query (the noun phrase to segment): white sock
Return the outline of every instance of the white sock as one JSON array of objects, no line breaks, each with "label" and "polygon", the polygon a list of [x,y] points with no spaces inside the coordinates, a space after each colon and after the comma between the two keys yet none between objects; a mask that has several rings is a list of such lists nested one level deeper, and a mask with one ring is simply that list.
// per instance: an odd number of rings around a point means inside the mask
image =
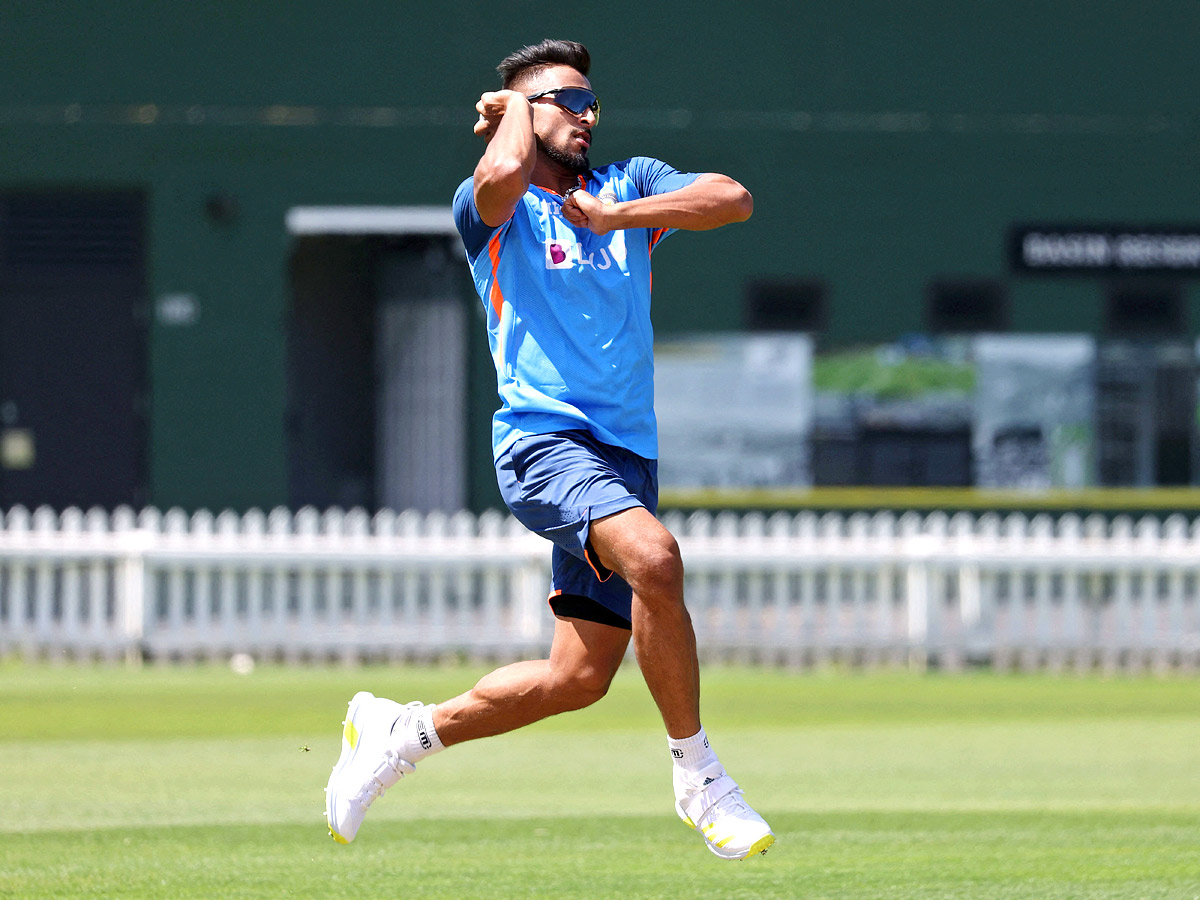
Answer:
[{"label": "white sock", "polygon": [[711,747],[703,726],[696,735],[681,739],[667,738],[673,761],[673,780],[678,797],[683,791],[698,789],[702,784],[705,776],[716,777],[714,773],[718,768],[723,773],[717,755]]},{"label": "white sock", "polygon": [[434,704],[427,704],[423,706],[406,710],[393,724],[391,731],[397,750],[402,758],[414,764],[425,757],[444,749],[433,723]]}]

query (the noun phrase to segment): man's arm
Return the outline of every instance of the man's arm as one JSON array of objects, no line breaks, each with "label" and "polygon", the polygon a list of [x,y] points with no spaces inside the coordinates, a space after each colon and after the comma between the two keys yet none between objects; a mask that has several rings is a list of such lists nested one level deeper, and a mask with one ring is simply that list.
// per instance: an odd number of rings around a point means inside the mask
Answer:
[{"label": "man's arm", "polygon": [[474,200],[481,218],[490,227],[498,227],[508,220],[528,188],[536,159],[536,147],[533,128],[533,112],[529,101],[517,91],[484,92],[476,106],[480,116],[474,131],[488,140],[488,145],[474,171]]},{"label": "man's arm", "polygon": [[604,234],[614,230],[646,227],[691,230],[707,230],[748,219],[753,211],[753,197],[740,183],[722,174],[706,173],[698,176],[694,182],[680,189],[624,202],[606,205],[583,190],[574,191],[563,204],[563,215],[575,226],[588,228],[596,234]]}]

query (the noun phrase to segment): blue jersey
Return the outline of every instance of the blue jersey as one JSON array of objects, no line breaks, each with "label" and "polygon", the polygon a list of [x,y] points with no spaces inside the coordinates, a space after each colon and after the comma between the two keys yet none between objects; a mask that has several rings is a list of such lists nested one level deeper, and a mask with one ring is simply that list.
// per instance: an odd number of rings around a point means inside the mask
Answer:
[{"label": "blue jersey", "polygon": [[[481,221],[473,196],[473,178],[466,178],[455,193],[453,209],[479,296],[484,304],[501,405],[493,420],[493,450],[496,457],[521,436],[585,428],[602,442],[627,449],[647,459],[657,459],[657,431],[653,408],[653,337],[650,318],[651,250],[672,230],[644,228],[620,230],[601,236],[571,225],[562,214],[562,196],[532,184],[507,222],[495,229]],[[587,191],[602,201],[621,202],[676,190],[690,184],[698,175],[681,173],[655,159],[637,157],[589,171],[584,183]]]}]

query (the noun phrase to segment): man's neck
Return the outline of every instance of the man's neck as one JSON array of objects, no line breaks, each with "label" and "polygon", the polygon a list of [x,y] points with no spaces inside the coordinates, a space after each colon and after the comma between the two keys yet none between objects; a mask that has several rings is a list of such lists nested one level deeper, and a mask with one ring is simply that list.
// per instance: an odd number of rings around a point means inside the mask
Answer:
[{"label": "man's neck", "polygon": [[567,190],[579,185],[579,176],[575,173],[568,170],[539,153],[537,161],[531,174],[531,184],[559,194],[565,194]]}]

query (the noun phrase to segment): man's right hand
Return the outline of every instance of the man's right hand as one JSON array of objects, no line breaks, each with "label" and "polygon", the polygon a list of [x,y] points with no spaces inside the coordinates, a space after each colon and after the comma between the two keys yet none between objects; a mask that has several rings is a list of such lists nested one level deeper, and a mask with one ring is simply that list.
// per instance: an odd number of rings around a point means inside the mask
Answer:
[{"label": "man's right hand", "polygon": [[497,228],[509,219],[528,187],[536,161],[536,136],[533,129],[533,109],[527,98],[520,92],[509,90],[483,93],[475,107],[480,117],[474,128],[475,133],[485,138],[487,144],[474,173],[474,199],[482,222]]},{"label": "man's right hand", "polygon": [[494,135],[501,119],[507,110],[510,102],[517,99],[528,104],[528,100],[520,92],[509,90],[483,93],[476,106],[479,117],[474,126],[474,133],[490,141]]}]

